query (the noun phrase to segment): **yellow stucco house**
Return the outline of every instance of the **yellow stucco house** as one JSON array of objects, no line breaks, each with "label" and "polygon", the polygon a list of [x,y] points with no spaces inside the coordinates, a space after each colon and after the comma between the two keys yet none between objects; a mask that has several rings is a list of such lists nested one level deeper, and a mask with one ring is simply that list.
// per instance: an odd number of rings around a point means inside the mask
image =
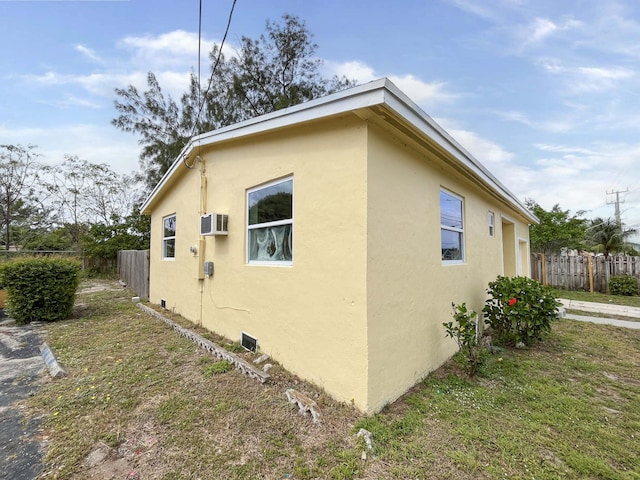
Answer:
[{"label": "yellow stucco house", "polygon": [[143,212],[151,215],[150,299],[213,331],[269,354],[287,369],[325,389],[332,397],[353,404],[366,413],[377,412],[449,358],[456,350],[455,342],[446,338],[442,323],[451,319],[451,304],[464,302],[479,311],[484,303],[488,282],[500,275],[529,274],[529,225],[537,220],[500,182],[389,80],[383,79],[194,137],[144,203]]}]

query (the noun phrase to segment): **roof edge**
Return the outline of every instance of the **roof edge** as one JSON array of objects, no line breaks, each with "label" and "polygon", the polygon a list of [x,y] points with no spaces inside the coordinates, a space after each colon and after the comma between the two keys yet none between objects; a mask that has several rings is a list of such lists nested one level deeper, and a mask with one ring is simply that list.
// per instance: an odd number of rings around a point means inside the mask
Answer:
[{"label": "roof edge", "polygon": [[162,178],[147,197],[141,208],[142,213],[146,213],[157,195],[162,191],[169,180],[177,171],[192,155],[195,149],[237,137],[292,125],[297,123],[364,108],[384,103],[384,91],[392,87],[397,89],[388,78],[383,78],[300,104],[292,106],[192,137]]},{"label": "roof edge", "polygon": [[540,223],[536,216],[480,162],[392,82],[387,78],[383,78],[329,95],[195,136],[191,138],[168,170],[146,199],[141,208],[142,213],[148,213],[157,196],[164,190],[172,176],[181,168],[187,168],[186,163],[199,148],[240,137],[267,131],[346,112],[364,109],[378,105],[385,105],[396,113],[405,121],[436,142],[438,146],[460,163],[488,188],[493,191],[531,223]]}]

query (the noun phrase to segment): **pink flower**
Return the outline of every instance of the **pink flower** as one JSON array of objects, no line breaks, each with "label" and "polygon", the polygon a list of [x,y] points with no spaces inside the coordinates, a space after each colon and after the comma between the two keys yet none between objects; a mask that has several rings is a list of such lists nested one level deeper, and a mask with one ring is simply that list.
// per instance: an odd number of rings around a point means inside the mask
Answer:
[{"label": "pink flower", "polygon": [[515,298],[511,298],[508,302],[508,305],[511,306],[515,305],[517,303],[517,299],[514,297]]}]

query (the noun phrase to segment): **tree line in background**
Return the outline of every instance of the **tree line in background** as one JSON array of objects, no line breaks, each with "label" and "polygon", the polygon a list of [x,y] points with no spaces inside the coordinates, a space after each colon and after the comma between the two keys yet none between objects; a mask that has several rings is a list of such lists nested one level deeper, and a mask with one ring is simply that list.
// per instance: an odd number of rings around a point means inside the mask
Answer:
[{"label": "tree line in background", "polygon": [[43,164],[34,146],[0,145],[0,244],[4,250],[66,251],[71,250],[82,251],[100,258],[114,258],[118,249],[126,248],[147,248],[149,239],[149,219],[141,216],[137,208],[143,195],[142,180],[135,175],[123,175],[115,173],[107,164],[95,164],[68,154],[60,164],[53,166]]},{"label": "tree line in background", "polygon": [[526,204],[530,211],[538,217],[540,224],[530,226],[530,243],[532,252],[550,254],[560,254],[564,249],[602,253],[607,257],[612,254],[638,255],[639,253],[634,246],[627,240],[638,232],[635,228],[630,228],[613,218],[603,218],[599,217],[591,219],[583,218],[585,211],[579,211],[573,214],[568,210],[562,210],[558,204],[548,211],[544,209],[533,200],[529,199]]},{"label": "tree line in background", "polygon": [[141,174],[120,175],[105,164],[96,164],[69,154],[56,167],[42,164],[35,146],[0,145],[0,248],[19,250],[79,250],[100,258],[115,258],[117,250],[149,248],[149,218],[140,214],[139,208],[144,198],[160,180],[190,139],[195,135],[323,96],[353,85],[351,80],[337,77],[325,78],[320,72],[321,60],[314,56],[318,47],[304,21],[286,13],[279,22],[266,21],[266,33],[255,39],[243,36],[237,50],[226,56],[222,54],[222,45],[214,45],[210,53],[210,76],[201,84],[195,73],[191,74],[189,89],[177,101],[164,93],[154,73],[149,71],[147,79],[148,89],[141,94],[134,85],[115,89],[117,117],[111,122],[116,128],[139,135]]}]

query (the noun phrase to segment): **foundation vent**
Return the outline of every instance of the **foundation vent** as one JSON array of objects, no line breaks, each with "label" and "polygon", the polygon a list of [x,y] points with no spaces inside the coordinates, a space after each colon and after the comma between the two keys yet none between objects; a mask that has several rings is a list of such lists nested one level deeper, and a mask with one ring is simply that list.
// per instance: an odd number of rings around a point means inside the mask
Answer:
[{"label": "foundation vent", "polygon": [[257,343],[258,343],[257,339],[251,336],[244,332],[242,332],[241,335],[241,343],[242,347],[249,351],[255,352],[257,349]]}]

